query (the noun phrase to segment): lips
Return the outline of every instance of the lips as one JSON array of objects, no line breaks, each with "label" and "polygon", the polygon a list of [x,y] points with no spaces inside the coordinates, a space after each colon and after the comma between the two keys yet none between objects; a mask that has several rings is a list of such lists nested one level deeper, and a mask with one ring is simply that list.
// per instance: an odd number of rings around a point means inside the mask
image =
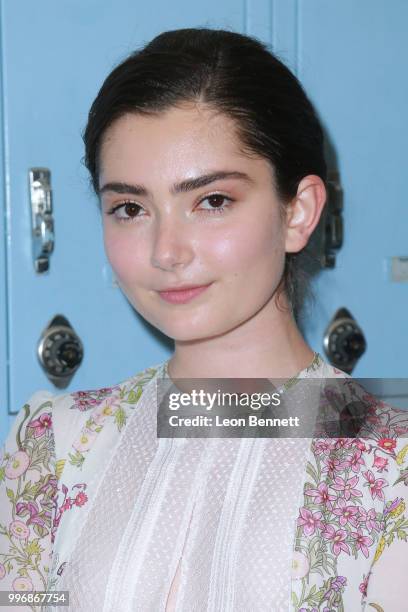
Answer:
[{"label": "lips", "polygon": [[170,303],[179,304],[188,302],[196,297],[205,291],[212,283],[206,285],[185,287],[181,288],[162,291],[158,291],[161,298]]},{"label": "lips", "polygon": [[183,286],[175,287],[170,287],[166,289],[161,291],[161,293],[166,292],[184,291],[189,290],[195,289],[206,286],[207,285],[181,285]]}]

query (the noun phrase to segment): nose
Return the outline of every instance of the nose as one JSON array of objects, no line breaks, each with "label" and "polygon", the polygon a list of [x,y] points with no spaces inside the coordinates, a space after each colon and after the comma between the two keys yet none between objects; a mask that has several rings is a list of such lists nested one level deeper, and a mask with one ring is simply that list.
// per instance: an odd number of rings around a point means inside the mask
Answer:
[{"label": "nose", "polygon": [[158,221],[154,231],[153,250],[152,248],[151,262],[154,267],[167,271],[172,270],[177,267],[184,267],[193,259],[193,248],[191,236],[189,231],[188,224],[178,219],[167,217]]}]

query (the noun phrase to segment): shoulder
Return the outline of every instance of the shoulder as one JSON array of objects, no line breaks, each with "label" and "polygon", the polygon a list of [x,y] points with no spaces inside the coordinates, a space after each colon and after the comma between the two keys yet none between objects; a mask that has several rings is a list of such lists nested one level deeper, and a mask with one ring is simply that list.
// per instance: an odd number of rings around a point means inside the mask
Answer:
[{"label": "shoulder", "polygon": [[77,454],[89,449],[97,434],[99,434],[107,423],[112,423],[120,431],[126,423],[130,413],[136,408],[147,389],[160,374],[165,362],[144,368],[134,375],[118,383],[112,385],[90,389],[76,390],[67,394],[57,395],[51,398],[53,410],[53,428],[55,437],[56,453],[59,458],[65,457],[74,444]]},{"label": "shoulder", "polygon": [[[0,458],[3,466],[5,459],[11,465],[10,456],[20,457],[22,461],[26,460],[25,446],[31,447],[37,442],[47,440],[48,451],[57,461],[57,476],[63,467],[58,465],[58,460],[66,456],[72,445],[84,431],[91,437],[100,432],[106,420],[113,420],[120,432],[130,412],[135,409],[145,391],[161,373],[165,362],[144,368],[134,375],[114,385],[84,390],[76,390],[68,393],[56,394],[43,390],[35,392],[21,408],[17,414],[4,444]],[[83,440],[83,447],[86,448],[90,440]]]}]

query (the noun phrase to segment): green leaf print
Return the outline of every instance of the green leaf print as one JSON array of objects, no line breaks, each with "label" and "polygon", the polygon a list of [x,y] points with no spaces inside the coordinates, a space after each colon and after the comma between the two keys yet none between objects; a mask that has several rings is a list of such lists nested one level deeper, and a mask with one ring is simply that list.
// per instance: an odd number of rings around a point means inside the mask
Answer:
[{"label": "green leaf print", "polygon": [[81,468],[85,459],[84,455],[78,451],[77,450],[73,456],[70,452],[69,455],[70,460],[69,462],[70,464],[75,466],[79,468]]},{"label": "green leaf print", "polygon": [[117,425],[119,432],[120,432],[122,428],[125,424],[127,419],[125,412],[122,407],[119,407],[114,416],[116,425]]},{"label": "green leaf print", "polygon": [[133,390],[133,389],[129,391],[128,396],[126,401],[129,403],[133,404],[137,403],[140,398],[141,395],[143,390],[141,386],[137,386],[137,391]]}]

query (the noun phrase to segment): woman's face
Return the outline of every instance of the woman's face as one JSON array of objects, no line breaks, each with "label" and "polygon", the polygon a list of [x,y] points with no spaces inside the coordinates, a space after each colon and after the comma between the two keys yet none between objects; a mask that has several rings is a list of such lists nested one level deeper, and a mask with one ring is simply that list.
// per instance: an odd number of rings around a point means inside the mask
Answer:
[{"label": "woman's face", "polygon": [[[240,145],[231,119],[201,106],[186,104],[155,116],[125,115],[112,124],[105,134],[102,144],[99,182],[106,253],[120,286],[135,309],[149,322],[169,337],[182,341],[202,339],[224,334],[257,316],[263,308],[275,308],[276,290],[282,275],[285,255],[285,229],[273,183],[271,167],[265,159],[245,156],[240,150]],[[182,285],[208,285],[206,290],[186,303],[169,303],[158,292]],[[231,172],[229,177],[215,179],[207,176]]]}]

